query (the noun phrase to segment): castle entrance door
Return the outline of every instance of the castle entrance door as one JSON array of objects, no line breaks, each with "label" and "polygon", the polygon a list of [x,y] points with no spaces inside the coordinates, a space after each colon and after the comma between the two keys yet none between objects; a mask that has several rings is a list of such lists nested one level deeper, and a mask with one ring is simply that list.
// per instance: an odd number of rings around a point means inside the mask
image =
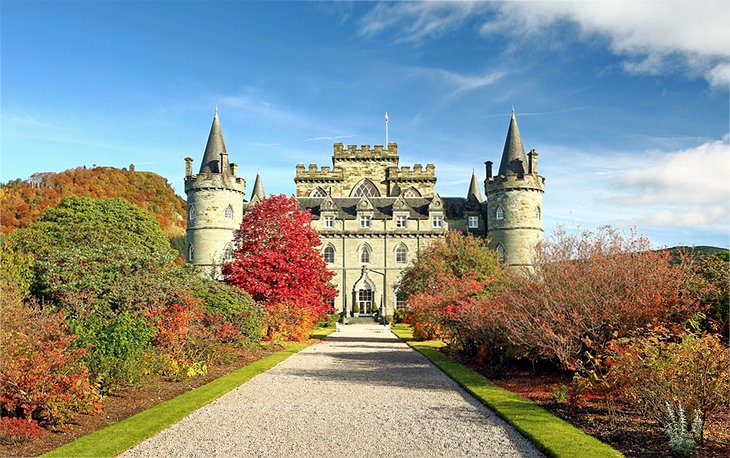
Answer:
[{"label": "castle entrance door", "polygon": [[373,290],[369,289],[360,289],[358,292],[358,303],[360,311],[360,314],[373,314]]}]

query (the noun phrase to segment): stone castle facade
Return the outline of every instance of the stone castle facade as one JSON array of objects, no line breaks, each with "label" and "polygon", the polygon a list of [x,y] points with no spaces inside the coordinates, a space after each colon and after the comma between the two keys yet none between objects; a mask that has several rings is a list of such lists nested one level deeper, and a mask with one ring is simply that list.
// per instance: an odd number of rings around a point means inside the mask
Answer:
[{"label": "stone castle facade", "polygon": [[[525,154],[514,113],[511,118],[498,172],[494,176],[492,161],[486,161],[485,200],[474,172],[465,197],[441,197],[435,191],[436,173],[434,164],[400,166],[397,144],[362,146],[334,144],[332,166],[296,165],[294,181],[300,208],[311,211],[313,228],[320,234],[322,254],[328,266],[335,274],[332,281],[340,292],[333,305],[337,310],[369,314],[379,309],[387,316],[405,304],[397,288],[403,271],[429,243],[445,236],[450,229],[488,238],[490,247],[498,252],[501,260],[512,266],[526,269],[532,264],[535,248],[542,239],[542,199],[545,179],[537,171],[537,153],[533,150]],[[187,250],[189,263],[199,266],[212,276],[220,276],[219,265],[231,256],[234,250],[233,234],[240,224],[243,213],[265,197],[261,177],[257,174],[250,201],[245,199],[245,180],[237,175],[237,165],[229,163],[218,116],[216,112],[199,172],[192,174],[192,158],[186,158],[185,190],[188,200]]]}]

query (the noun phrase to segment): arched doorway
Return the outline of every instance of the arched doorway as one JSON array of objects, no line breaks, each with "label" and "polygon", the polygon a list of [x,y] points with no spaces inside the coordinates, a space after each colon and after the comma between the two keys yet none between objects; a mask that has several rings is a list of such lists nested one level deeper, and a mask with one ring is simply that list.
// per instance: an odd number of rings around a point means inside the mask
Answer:
[{"label": "arched doorway", "polygon": [[376,290],[374,282],[369,278],[367,269],[363,268],[361,276],[355,283],[352,290],[353,302],[353,313],[356,309],[359,314],[368,316],[373,314],[378,307],[376,301]]}]

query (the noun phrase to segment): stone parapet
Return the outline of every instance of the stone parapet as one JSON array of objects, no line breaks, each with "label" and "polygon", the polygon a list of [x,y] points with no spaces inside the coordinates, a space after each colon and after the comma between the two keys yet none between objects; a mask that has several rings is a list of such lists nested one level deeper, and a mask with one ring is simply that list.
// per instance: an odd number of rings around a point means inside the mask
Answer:
[{"label": "stone parapet", "polygon": [[427,164],[424,170],[422,164],[414,164],[412,169],[407,166],[399,167],[394,166],[387,169],[387,178],[393,182],[420,182],[424,181],[429,182],[436,182],[435,168],[435,164]]},{"label": "stone parapet", "polygon": [[202,173],[197,175],[185,176],[185,192],[188,193],[192,191],[203,189],[227,189],[245,194],[246,184],[245,180],[241,177],[230,176],[225,174],[209,173]]},{"label": "stone parapet", "polygon": [[387,146],[379,145],[374,145],[371,149],[371,145],[362,145],[359,147],[356,145],[347,145],[346,147],[340,142],[333,144],[333,160],[342,159],[347,160],[358,159],[356,160],[371,159],[393,159],[397,161],[398,157],[397,144],[394,142],[389,142]]}]

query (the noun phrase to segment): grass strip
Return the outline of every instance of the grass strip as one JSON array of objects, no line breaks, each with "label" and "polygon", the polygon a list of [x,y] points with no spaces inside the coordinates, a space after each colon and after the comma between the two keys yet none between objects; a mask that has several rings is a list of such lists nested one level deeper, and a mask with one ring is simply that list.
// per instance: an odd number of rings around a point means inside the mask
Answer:
[{"label": "grass strip", "polygon": [[[43,455],[50,457],[109,457],[117,455],[159,432],[257,375],[269,369],[289,357],[314,343],[310,342],[290,344],[280,351],[234,371],[195,389],[152,407],[133,416],[70,442]],[[322,339],[335,329],[317,329],[312,335],[312,339]]]},{"label": "grass strip", "polygon": [[426,342],[414,342],[412,328],[398,325],[392,328],[393,332],[410,346],[425,356],[437,367],[454,380],[469,393],[491,409],[528,439],[545,454],[555,457],[619,457],[623,456],[619,451],[582,431],[528,400],[507,390],[496,386],[482,375],[444,355],[437,349],[446,345],[438,341]]}]

